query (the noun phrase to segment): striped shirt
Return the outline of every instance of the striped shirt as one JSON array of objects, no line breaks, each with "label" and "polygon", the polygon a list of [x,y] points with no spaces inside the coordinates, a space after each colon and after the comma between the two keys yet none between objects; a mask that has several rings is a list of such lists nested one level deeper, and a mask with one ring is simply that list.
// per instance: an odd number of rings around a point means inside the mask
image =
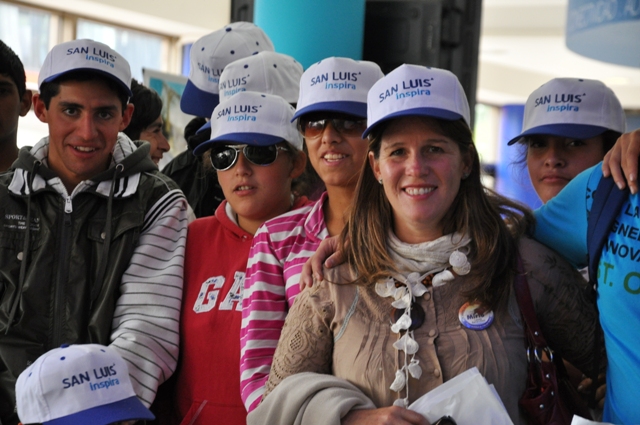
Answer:
[{"label": "striped shirt", "polygon": [[[179,322],[183,281],[183,267],[186,239],[188,206],[185,198],[180,190],[167,187],[167,193],[146,211],[141,233],[128,267],[122,277],[119,296],[113,316],[111,339],[111,345],[127,362],[132,385],[137,395],[146,406],[150,406],[154,399],[158,386],[172,375],[176,367],[179,348]],[[83,191],[94,190],[108,198],[111,184],[110,180],[98,183],[88,180],[79,183],[70,196],[61,180],[57,177],[45,181],[41,176],[36,175],[32,185],[34,192],[48,184],[65,199],[68,208],[73,208],[73,199]],[[138,148],[126,135],[120,133],[112,155],[111,167],[133,153]],[[115,187],[114,197],[134,196],[141,178],[140,173],[120,178]],[[50,141],[45,137],[31,149],[31,154],[46,165]],[[19,193],[25,190],[26,173],[17,169],[9,190]],[[151,173],[146,173],[149,177],[160,178]]]},{"label": "striped shirt", "polygon": [[317,202],[306,207],[291,211],[266,222],[260,227],[254,237],[248,260],[243,297],[241,340],[240,381],[242,399],[248,412],[254,409],[260,402],[269,373],[273,357],[287,313],[300,289],[299,284],[302,266],[316,250],[322,240],[329,236],[324,218],[323,206],[327,198],[326,191]]}]

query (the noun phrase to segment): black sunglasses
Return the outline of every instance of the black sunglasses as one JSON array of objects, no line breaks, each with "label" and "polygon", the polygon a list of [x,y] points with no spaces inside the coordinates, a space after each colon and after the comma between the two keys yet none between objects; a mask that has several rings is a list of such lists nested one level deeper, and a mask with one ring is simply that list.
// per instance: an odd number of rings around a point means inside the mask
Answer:
[{"label": "black sunglasses", "polygon": [[213,168],[218,171],[224,171],[233,167],[236,163],[240,152],[242,152],[246,159],[253,164],[264,166],[272,164],[276,159],[280,150],[286,151],[290,150],[286,147],[273,145],[267,146],[237,145],[220,145],[212,148],[210,154],[210,161]]},{"label": "black sunglasses", "polygon": [[361,136],[366,128],[366,119],[357,119],[340,117],[317,119],[312,117],[308,118],[302,118],[298,120],[298,131],[306,138],[311,139],[319,137],[323,132],[327,125],[330,123],[336,131],[346,136]]}]

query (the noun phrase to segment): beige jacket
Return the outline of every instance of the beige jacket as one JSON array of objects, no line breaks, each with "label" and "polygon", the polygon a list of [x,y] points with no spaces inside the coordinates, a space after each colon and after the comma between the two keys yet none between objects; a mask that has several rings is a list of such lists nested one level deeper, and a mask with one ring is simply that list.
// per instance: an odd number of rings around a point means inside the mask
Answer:
[{"label": "beige jacket", "polygon": [[[265,396],[285,378],[295,373],[308,372],[331,374],[351,382],[379,407],[391,406],[397,398],[406,396],[389,390],[399,366],[403,364],[404,351],[399,352],[391,346],[399,337],[390,330],[392,308],[391,299],[378,297],[372,285],[364,286],[332,284],[328,282],[346,282],[354,280],[346,264],[325,274],[325,281],[300,293],[286,320],[273,363]],[[425,323],[415,331],[415,338],[419,345],[418,358],[422,371],[421,379],[410,378],[408,385],[410,403],[451,378],[475,366],[496,389],[515,424],[524,423],[517,401],[525,390],[526,366],[525,340],[520,312],[513,294],[505,307],[496,313],[492,325],[483,330],[472,330],[463,326],[458,318],[459,309],[466,301],[460,294],[471,283],[462,276],[442,286],[434,287],[418,299],[426,313]],[[520,250],[537,314],[543,333],[551,347],[584,372],[589,370],[596,322],[595,306],[585,297],[584,280],[569,264],[552,251],[532,240],[521,239]]]}]

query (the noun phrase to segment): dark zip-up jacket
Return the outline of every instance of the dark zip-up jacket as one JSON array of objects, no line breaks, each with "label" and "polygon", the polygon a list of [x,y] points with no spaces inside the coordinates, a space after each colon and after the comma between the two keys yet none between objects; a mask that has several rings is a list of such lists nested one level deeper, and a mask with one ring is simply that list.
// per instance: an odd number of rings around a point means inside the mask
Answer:
[{"label": "dark zip-up jacket", "polygon": [[46,165],[47,138],[33,148],[23,148],[12,170],[0,175],[0,419],[2,424],[16,423],[14,386],[18,375],[41,354],[62,344],[87,343],[111,344],[127,361],[136,393],[148,405],[152,402],[158,385],[174,371],[177,357],[179,308],[182,286],[182,271],[186,233],[186,200],[173,181],[159,173],[149,156],[148,143],[137,145],[121,135],[114,151],[114,162],[110,168],[90,181],[81,182],[69,196],[58,178]]}]

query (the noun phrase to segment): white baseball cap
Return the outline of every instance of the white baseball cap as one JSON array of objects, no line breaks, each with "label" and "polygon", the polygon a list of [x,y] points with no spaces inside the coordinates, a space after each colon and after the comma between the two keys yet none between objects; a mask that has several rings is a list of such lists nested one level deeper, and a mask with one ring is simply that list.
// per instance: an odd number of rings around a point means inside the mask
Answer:
[{"label": "white baseball cap", "polygon": [[583,139],[591,138],[599,135],[608,130],[614,131],[621,134],[625,132],[626,126],[625,114],[619,100],[610,88],[598,80],[571,78],[555,78],[542,85],[529,96],[525,105],[522,133],[509,141],[508,145],[515,143],[522,137],[532,135],[547,135]]},{"label": "white baseball cap", "polygon": [[263,51],[254,55],[234,61],[225,67],[219,80],[219,91],[220,101],[224,101],[236,93],[243,91],[251,91],[276,95],[283,98],[289,103],[296,103],[299,95],[300,79],[303,73],[303,66],[291,56],[271,51]]},{"label": "white baseball cap", "polygon": [[120,421],[145,419],[150,420],[156,418],[137,398],[130,381],[127,365],[120,355],[112,348],[96,344],[66,345],[49,351],[41,356],[19,376],[16,385],[17,414],[23,424],[40,423],[47,425],[71,425],[80,424],[105,425]]},{"label": "white baseball cap", "polygon": [[374,85],[368,93],[368,126],[363,134],[364,138],[378,125],[390,119],[405,116],[425,116],[448,120],[457,120],[461,118],[470,126],[470,113],[468,101],[464,91],[457,77],[450,71],[437,68],[415,65],[403,64],[388,74]]},{"label": "white baseball cap", "polygon": [[38,84],[39,88],[44,82],[50,82],[67,73],[75,71],[89,71],[101,74],[115,81],[131,96],[131,73],[130,66],[127,60],[114,50],[105,44],[88,39],[80,39],[59,44],[53,47],[46,57],[39,73]]},{"label": "white baseball cap", "polygon": [[333,112],[344,113],[364,118],[367,113],[367,93],[374,83],[384,76],[379,66],[373,62],[365,61],[357,61],[349,58],[337,57],[331,57],[322,60],[312,65],[303,73],[300,83],[300,92],[294,119],[311,112]]},{"label": "white baseball cap", "polygon": [[292,120],[295,109],[285,100],[279,96],[254,92],[240,92],[217,105],[214,110],[211,119],[211,139],[198,145],[194,150],[194,155],[201,155],[215,143],[226,142],[246,144],[256,146],[270,146],[285,140],[301,151],[303,144],[303,139]]},{"label": "white baseball cap", "polygon": [[183,112],[197,116],[208,117],[219,102],[219,79],[225,67],[230,63],[238,59],[250,56],[264,50],[274,51],[273,44],[264,31],[251,22],[235,22],[200,38],[192,46],[190,52],[190,74],[181,99],[180,107]]}]

